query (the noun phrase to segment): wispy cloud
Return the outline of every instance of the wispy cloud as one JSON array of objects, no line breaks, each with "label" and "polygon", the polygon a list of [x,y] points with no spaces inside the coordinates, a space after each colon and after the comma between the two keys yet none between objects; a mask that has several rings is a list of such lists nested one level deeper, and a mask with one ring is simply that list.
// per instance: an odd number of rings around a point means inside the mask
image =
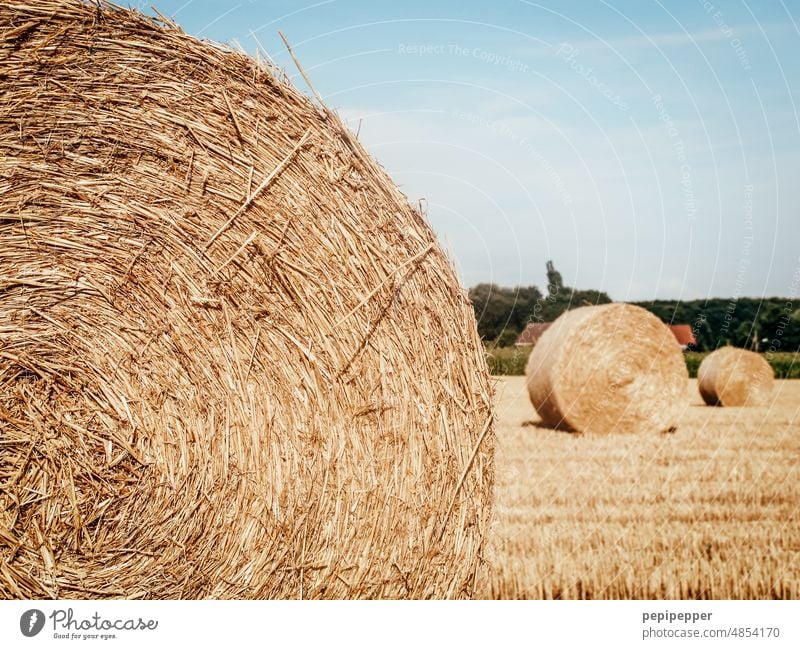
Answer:
[{"label": "wispy cloud", "polygon": [[[633,34],[605,39],[601,37],[572,40],[565,39],[554,45],[559,48],[563,42],[567,42],[574,48],[583,52],[607,50],[620,50],[624,51],[657,47],[659,48],[680,47],[697,43],[725,42],[735,37],[739,37],[749,34],[760,35],[761,31],[758,25],[749,24],[741,26],[730,26],[727,31],[717,27],[692,32],[686,31],[645,34]],[[544,47],[527,48],[517,54],[536,55],[551,55],[553,50]],[[787,25],[762,24],[760,27],[766,31],[786,31]]]},{"label": "wispy cloud", "polygon": [[[693,43],[721,41],[727,41],[728,37],[721,29],[709,29],[704,31],[692,32],[678,32],[655,34],[644,34],[632,35],[607,41],[607,46],[617,49],[650,47],[654,45],[660,47],[681,46]],[[737,34],[742,32],[735,30]]]}]

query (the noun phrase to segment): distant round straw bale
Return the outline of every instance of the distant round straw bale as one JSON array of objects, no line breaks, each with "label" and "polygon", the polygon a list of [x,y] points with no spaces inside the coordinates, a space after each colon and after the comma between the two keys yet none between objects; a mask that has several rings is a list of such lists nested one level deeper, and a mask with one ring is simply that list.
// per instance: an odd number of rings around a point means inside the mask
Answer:
[{"label": "distant round straw bale", "polygon": [[0,4],[0,551],[0,598],[223,598],[458,597],[471,595],[492,502],[493,456],[489,378],[471,307],[431,229],[332,112],[310,101],[260,63],[128,10],[76,0],[7,0]]},{"label": "distant round straw bale", "polygon": [[774,373],[772,368],[763,356],[754,352],[729,346],[725,346],[716,350],[703,359],[698,369],[698,387],[705,404],[723,406],[759,406],[767,404],[774,385]]},{"label": "distant round straw bale", "polygon": [[681,350],[670,330],[654,315],[638,306],[615,304],[582,307],[563,313],[541,336],[533,349],[526,368],[529,396],[545,425],[573,431],[595,433],[665,431],[675,428],[687,387],[688,376]]}]

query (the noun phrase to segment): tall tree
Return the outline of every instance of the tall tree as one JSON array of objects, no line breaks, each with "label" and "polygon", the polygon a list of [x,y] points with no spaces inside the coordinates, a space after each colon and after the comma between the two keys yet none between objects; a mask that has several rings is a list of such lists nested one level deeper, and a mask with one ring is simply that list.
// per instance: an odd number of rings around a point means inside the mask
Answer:
[{"label": "tall tree", "polygon": [[562,294],[564,290],[563,280],[561,274],[555,269],[553,261],[549,260],[546,264],[548,285],[547,288],[549,296],[558,296]]}]

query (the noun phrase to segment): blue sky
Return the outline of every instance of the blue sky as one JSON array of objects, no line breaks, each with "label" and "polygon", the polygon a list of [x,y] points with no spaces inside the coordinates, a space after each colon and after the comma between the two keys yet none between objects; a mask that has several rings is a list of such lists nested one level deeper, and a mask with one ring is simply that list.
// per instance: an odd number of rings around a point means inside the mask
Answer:
[{"label": "blue sky", "polygon": [[553,259],[569,285],[606,290],[616,300],[778,295],[796,297],[800,285],[800,3],[781,0],[759,3],[714,0],[561,2],[351,1],[285,2],[262,0],[156,0],[156,7],[191,34],[266,54],[305,89],[277,33],[282,29],[327,104],[338,111],[413,202],[423,200],[430,223],[453,256],[464,284],[543,285],[545,260]]}]

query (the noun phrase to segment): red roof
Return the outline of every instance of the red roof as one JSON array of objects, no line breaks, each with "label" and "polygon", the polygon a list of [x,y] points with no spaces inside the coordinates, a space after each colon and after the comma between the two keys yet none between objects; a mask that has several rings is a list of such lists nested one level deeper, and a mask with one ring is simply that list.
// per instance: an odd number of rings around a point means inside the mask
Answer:
[{"label": "red roof", "polygon": [[529,323],[516,340],[515,345],[533,345],[552,323],[548,322],[538,322],[536,323]]},{"label": "red roof", "polygon": [[679,324],[675,325],[669,325],[670,329],[678,342],[681,346],[694,345],[696,344],[696,339],[691,325],[685,324]]}]

